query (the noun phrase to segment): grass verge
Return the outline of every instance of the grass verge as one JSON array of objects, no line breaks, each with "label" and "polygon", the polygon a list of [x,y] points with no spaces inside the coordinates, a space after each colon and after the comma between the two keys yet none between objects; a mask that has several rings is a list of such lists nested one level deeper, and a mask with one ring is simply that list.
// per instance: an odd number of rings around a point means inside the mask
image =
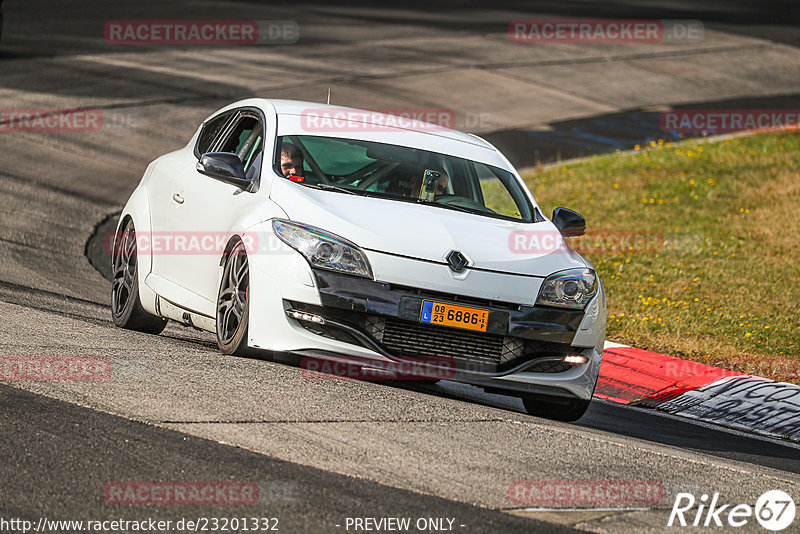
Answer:
[{"label": "grass verge", "polygon": [[608,339],[642,348],[777,380],[800,383],[800,133],[764,133],[712,142],[652,143],[635,153],[597,156],[584,161],[538,170],[524,178],[547,214],[559,205],[579,211],[587,220],[588,235],[568,241],[596,267],[607,291]]}]

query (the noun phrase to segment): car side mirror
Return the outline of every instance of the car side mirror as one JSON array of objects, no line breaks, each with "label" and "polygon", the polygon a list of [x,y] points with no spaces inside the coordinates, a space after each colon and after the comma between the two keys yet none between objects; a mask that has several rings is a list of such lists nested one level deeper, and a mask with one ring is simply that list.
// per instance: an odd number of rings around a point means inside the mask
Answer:
[{"label": "car side mirror", "polygon": [[552,218],[552,222],[564,237],[577,237],[585,234],[586,228],[585,220],[581,215],[574,211],[563,207],[559,207],[554,209]]},{"label": "car side mirror", "polygon": [[247,179],[245,173],[242,161],[236,154],[223,152],[210,152],[202,155],[196,166],[197,171],[208,176],[230,184],[235,185],[243,189],[248,189],[253,181]]}]

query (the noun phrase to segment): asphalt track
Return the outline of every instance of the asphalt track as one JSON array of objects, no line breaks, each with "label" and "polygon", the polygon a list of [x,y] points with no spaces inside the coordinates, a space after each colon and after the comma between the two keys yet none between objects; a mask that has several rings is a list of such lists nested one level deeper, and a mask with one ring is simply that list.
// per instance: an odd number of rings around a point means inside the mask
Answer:
[{"label": "asphalt track", "polygon": [[[255,95],[323,101],[330,86],[335,103],[365,107],[438,107],[454,109],[460,121],[479,119],[472,129],[495,141],[506,139],[520,166],[533,161],[523,139],[540,139],[530,132],[555,131],[566,121],[596,121],[599,116],[680,105],[701,106],[740,100],[753,107],[792,106],[800,78],[800,37],[791,3],[764,4],[776,11],[737,2],[697,2],[687,11],[673,12],[667,2],[584,4],[580,10],[553,3],[494,2],[490,10],[467,3],[333,7],[329,3],[268,6],[259,2],[84,2],[80,8],[54,1],[5,2],[5,25],[0,52],[0,108],[97,108],[107,120],[101,132],[0,132],[0,338],[2,356],[86,356],[111,358],[112,375],[104,381],[10,382],[0,388],[0,518],[92,519],[240,515],[224,508],[116,507],[103,503],[102,487],[113,480],[248,480],[260,483],[262,502],[247,509],[247,514],[279,516],[283,532],[336,532],[347,516],[455,517],[463,532],[557,531],[559,523],[594,532],[664,531],[675,494],[720,492],[725,502],[753,504],[765,490],[782,489],[800,500],[800,450],[797,446],[685,421],[653,412],[596,401],[579,424],[557,423],[524,415],[518,402],[457,384],[406,387],[340,380],[307,380],[296,367],[270,359],[222,357],[211,337],[173,324],[159,337],[114,329],[109,319],[108,284],[83,255],[87,238],[99,222],[120,209],[150,159],[182,145],[209,112],[235,99]],[[113,46],[102,41],[103,23],[109,19],[294,19],[302,28],[299,43],[285,46],[213,47]],[[546,47],[509,43],[507,21],[519,18],[583,16],[622,17],[702,19],[706,29],[703,42],[658,45],[560,44]],[[559,512],[532,510],[509,499],[508,486],[517,480],[655,480],[664,485],[664,499],[653,506]]]}]

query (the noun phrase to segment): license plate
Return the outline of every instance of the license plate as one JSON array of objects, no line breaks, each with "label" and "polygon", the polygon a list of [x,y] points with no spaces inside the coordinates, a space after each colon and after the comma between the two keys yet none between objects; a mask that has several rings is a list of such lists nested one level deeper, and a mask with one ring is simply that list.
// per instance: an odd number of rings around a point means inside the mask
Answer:
[{"label": "license plate", "polygon": [[455,327],[485,332],[487,327],[489,311],[481,309],[433,301],[423,300],[420,317],[420,322],[439,325]]}]

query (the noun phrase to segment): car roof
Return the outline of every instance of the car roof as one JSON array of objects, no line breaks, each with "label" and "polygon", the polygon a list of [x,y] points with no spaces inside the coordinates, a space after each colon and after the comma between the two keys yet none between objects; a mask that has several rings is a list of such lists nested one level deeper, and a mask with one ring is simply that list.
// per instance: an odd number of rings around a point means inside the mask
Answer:
[{"label": "car roof", "polygon": [[[391,111],[402,113],[405,109],[400,107],[387,109],[388,113],[384,113],[374,109],[370,110],[295,100],[252,98],[231,104],[222,109],[238,107],[247,105],[256,106],[266,111],[272,107],[278,116],[286,116],[303,117],[312,115],[343,114],[347,116],[357,115],[366,119],[360,122],[378,125],[382,130],[414,131],[476,146],[493,151],[497,151],[495,147],[478,136],[416,119],[413,121],[415,127],[394,127],[392,117],[397,117]],[[454,117],[454,112],[450,110],[429,108],[407,108],[409,113],[422,112],[444,113]]]},{"label": "car roof", "polygon": [[[503,154],[487,141],[475,135],[446,128],[440,125],[411,119],[406,115],[403,120],[389,113],[302,101],[278,99],[250,98],[230,104],[215,112],[209,118],[225,111],[242,107],[256,107],[269,115],[276,114],[278,125],[277,135],[313,135],[381,142],[446,154],[490,165],[516,173],[513,167]],[[337,118],[344,114],[349,123],[340,128],[339,123],[334,124],[326,123],[317,130],[309,125],[325,118]],[[420,110],[446,113],[453,117],[455,112],[444,109],[408,108],[410,115]],[[351,112],[358,120],[349,119]],[[393,108],[400,113],[405,108]]]}]

